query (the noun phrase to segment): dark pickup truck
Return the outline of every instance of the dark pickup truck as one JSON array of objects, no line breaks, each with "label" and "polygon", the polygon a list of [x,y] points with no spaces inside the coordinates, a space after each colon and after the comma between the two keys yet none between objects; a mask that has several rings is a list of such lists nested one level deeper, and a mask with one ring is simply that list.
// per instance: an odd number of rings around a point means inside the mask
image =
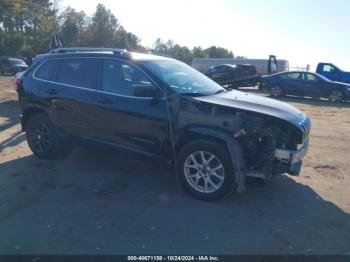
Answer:
[{"label": "dark pickup truck", "polygon": [[261,80],[261,74],[257,73],[257,71],[254,65],[244,64],[233,65],[229,64],[220,65],[214,66],[205,73],[206,77],[207,76],[219,84],[224,87],[230,88],[234,88],[236,89],[240,87],[252,87],[258,85]]},{"label": "dark pickup truck", "polygon": [[303,158],[307,152],[311,123],[308,116],[286,103],[234,90],[230,92],[188,65],[172,59],[146,54],[131,53],[116,49],[103,49],[86,52],[72,52],[68,49],[58,53],[43,55],[23,74],[17,84],[17,88],[22,109],[21,123],[30,148],[35,155],[42,158],[52,158],[69,153],[71,147],[98,143],[115,147],[152,157],[167,164],[175,170],[185,189],[196,197],[207,200],[217,199],[226,195],[235,188],[239,192],[244,191],[246,176],[252,176],[268,180],[273,176],[287,172],[292,175],[299,175]]}]

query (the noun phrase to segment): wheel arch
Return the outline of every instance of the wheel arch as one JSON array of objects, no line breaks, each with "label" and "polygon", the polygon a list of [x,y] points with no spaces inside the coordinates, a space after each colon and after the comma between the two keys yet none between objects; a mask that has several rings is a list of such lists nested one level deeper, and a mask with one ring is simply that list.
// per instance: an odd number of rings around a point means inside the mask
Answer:
[{"label": "wheel arch", "polygon": [[222,131],[205,127],[193,127],[185,129],[185,130],[180,136],[176,144],[176,151],[177,153],[181,151],[181,150],[186,144],[195,140],[203,139],[205,140],[209,140],[220,143],[221,144],[227,147],[227,143],[226,142],[229,136],[228,134]]},{"label": "wheel arch", "polygon": [[230,156],[235,174],[235,178],[237,186],[237,192],[241,193],[245,191],[246,181],[245,172],[246,166],[242,147],[238,141],[231,136],[226,132],[219,130],[211,128],[205,127],[193,127],[186,129],[179,138],[176,147],[177,153],[188,143],[194,141],[194,140],[205,139],[219,143],[226,149]]},{"label": "wheel arch", "polygon": [[34,115],[40,114],[44,114],[47,115],[46,111],[42,108],[37,106],[29,106],[23,109],[21,120],[22,130],[23,131],[25,131],[26,125],[28,121],[28,119]]}]

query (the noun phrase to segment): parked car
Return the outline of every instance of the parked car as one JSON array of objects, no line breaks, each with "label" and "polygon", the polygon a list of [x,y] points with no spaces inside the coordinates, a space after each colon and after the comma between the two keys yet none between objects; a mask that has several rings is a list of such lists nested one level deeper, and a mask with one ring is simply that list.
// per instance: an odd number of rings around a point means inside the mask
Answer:
[{"label": "parked car", "polygon": [[350,83],[350,72],[346,72],[342,70],[338,67],[330,63],[320,63],[317,65],[316,72],[317,73],[321,75],[322,75],[330,80],[340,82]]},{"label": "parked car", "polygon": [[244,64],[236,65],[227,64],[223,65],[214,66],[204,74],[219,84],[225,87],[229,88],[233,88],[253,86],[257,85],[261,79],[261,74],[258,74],[255,66],[251,65],[242,65]]},{"label": "parked car", "polygon": [[47,54],[43,56],[22,75],[17,88],[22,109],[21,123],[30,148],[35,155],[42,158],[52,158],[69,153],[68,147],[85,145],[89,142],[108,145],[146,155],[170,164],[173,168],[177,167],[179,178],[186,189],[195,196],[202,199],[211,200],[225,196],[234,188],[240,192],[244,192],[246,175],[268,180],[274,175],[285,173],[298,176],[307,150],[311,125],[309,117],[295,108],[283,102],[237,91],[228,91],[190,66],[176,60],[147,54],[128,53],[122,50],[101,51]]},{"label": "parked car", "polygon": [[237,58],[194,58],[191,63],[192,67],[203,73],[207,71],[214,66],[226,64],[236,65],[245,64],[253,65],[256,69],[258,73],[263,74],[270,74],[289,70],[289,63],[287,60],[279,59],[277,60],[276,56],[270,55],[268,59],[257,59],[241,58],[235,59]]},{"label": "parked car", "polygon": [[333,102],[340,102],[346,100],[350,98],[350,85],[348,84],[336,82],[331,81],[321,75],[309,72],[299,71],[292,71],[286,72],[279,73],[269,76],[263,76],[263,88],[269,92],[271,96],[276,97],[287,95],[304,96],[320,98],[327,98]]},{"label": "parked car", "polygon": [[28,67],[28,66],[22,59],[14,58],[4,58],[0,60],[0,75],[7,74],[14,75],[19,72],[21,72],[27,69]]}]

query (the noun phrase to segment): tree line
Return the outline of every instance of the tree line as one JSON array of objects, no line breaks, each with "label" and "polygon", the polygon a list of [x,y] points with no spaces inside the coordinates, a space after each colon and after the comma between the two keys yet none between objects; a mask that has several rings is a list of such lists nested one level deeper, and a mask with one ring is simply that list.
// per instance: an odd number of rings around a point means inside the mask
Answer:
[{"label": "tree line", "polygon": [[213,46],[204,49],[200,47],[189,48],[175,43],[171,40],[165,41],[161,39],[157,39],[152,48],[141,46],[139,37],[125,29],[111,11],[102,4],[98,4],[95,11],[92,16],[88,16],[85,12],[68,7],[59,12],[57,1],[47,0],[0,0],[0,56],[15,56],[19,57],[32,56],[49,51],[51,34],[56,31],[64,47],[71,47],[75,46],[88,47],[106,47],[126,49],[132,51],[150,52],[162,55],[169,56],[190,64],[193,58],[234,58],[233,52],[221,47]]}]

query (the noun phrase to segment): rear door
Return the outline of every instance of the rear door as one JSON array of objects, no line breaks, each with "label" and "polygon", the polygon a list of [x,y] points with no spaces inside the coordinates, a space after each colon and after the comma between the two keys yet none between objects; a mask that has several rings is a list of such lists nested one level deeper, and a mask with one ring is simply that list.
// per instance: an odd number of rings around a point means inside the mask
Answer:
[{"label": "rear door", "polygon": [[[99,59],[95,58],[66,58],[61,60],[59,65],[52,65],[52,67],[58,67],[57,74],[53,76],[54,81],[42,81],[40,93],[45,100],[49,109],[49,115],[55,125],[64,133],[77,136],[88,137],[92,135],[91,129],[92,129],[93,120],[92,91],[97,88],[99,65]],[[40,68],[36,74],[36,77],[40,78]]]},{"label": "rear door", "polygon": [[[95,138],[104,140],[126,148],[156,154],[159,152],[167,134],[168,128],[166,101],[162,96],[162,92],[144,72],[136,66],[126,61],[115,59],[106,59],[103,61],[102,72],[101,86],[99,91],[95,91],[93,97],[95,106],[94,115],[94,134]],[[146,87],[159,89],[160,98],[144,97],[135,96],[135,88],[141,85]]]}]

